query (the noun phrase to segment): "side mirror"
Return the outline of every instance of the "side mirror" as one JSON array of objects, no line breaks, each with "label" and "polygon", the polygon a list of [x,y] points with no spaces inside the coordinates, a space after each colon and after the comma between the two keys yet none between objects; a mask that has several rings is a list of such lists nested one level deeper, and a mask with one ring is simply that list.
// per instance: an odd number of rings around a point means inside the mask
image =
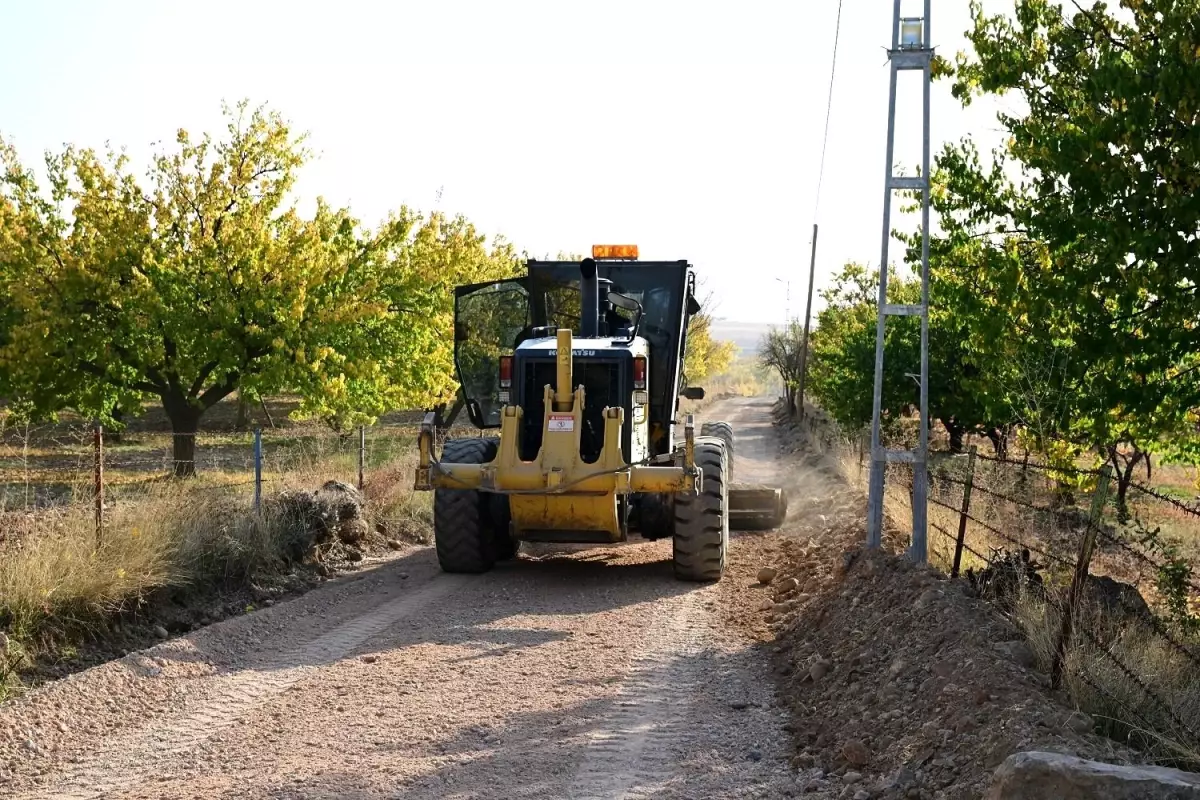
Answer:
[{"label": "side mirror", "polygon": [[696,299],[694,295],[688,295],[687,307],[689,315],[695,315],[701,311],[701,304]]},{"label": "side mirror", "polygon": [[705,390],[701,387],[687,387],[679,394],[683,397],[690,400],[702,400],[705,396]]}]

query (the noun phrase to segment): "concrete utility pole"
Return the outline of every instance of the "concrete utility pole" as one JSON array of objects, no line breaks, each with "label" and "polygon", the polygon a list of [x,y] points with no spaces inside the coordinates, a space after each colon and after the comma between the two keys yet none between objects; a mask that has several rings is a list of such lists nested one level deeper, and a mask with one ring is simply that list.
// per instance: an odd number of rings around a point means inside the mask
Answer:
[{"label": "concrete utility pole", "polygon": [[[913,464],[912,540],[908,555],[920,564],[927,559],[928,369],[929,246],[930,98],[932,50],[930,35],[931,0],[924,0],[923,18],[901,17],[901,0],[895,0],[891,44],[889,51],[890,81],[882,236],[875,364],[868,515],[868,546],[874,548],[881,544],[885,476],[888,461]],[[917,451],[886,451],[880,442],[885,330],[886,318],[892,315],[921,316],[920,395],[920,431]],[[922,245],[922,302],[918,305],[887,304],[887,274],[892,194],[894,190],[921,191]],[[895,119],[898,73],[903,70],[920,70],[923,80],[923,146],[921,175],[916,177],[900,177],[893,174]]]}]

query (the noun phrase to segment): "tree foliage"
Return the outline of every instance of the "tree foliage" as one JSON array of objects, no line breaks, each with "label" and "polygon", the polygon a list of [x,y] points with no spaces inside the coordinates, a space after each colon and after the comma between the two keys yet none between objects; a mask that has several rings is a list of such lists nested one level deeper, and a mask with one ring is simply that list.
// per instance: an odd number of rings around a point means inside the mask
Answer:
[{"label": "tree foliage", "polygon": [[0,291],[5,297],[6,336],[0,346],[3,392],[45,415],[67,407],[111,421],[115,408],[139,408],[145,397],[158,397],[173,424],[177,473],[193,472],[195,434],[203,412],[238,389],[252,396],[284,389],[302,394],[301,414],[349,423],[446,395],[452,386],[452,285],[511,274],[517,268],[513,249],[502,242],[490,247],[464,218],[423,217],[402,207],[375,229],[318,199],[310,215],[302,212],[292,192],[299,171],[310,155],[280,115],[242,104],[226,111],[227,129],[221,139],[178,131],[173,148],[156,156],[143,182],[136,179],[124,154],[71,147],[46,159],[47,187],[42,188],[9,144],[2,144],[3,190],[0,194]]},{"label": "tree foliage", "polygon": [[[845,427],[858,428],[869,424],[872,419],[879,283],[877,273],[854,263],[846,265],[822,295],[826,304],[811,335],[811,360],[808,380],[812,396]],[[944,425],[950,437],[952,449],[960,451],[965,433],[978,432],[997,440],[1005,417],[992,411],[981,395],[987,384],[979,379],[981,365],[971,361],[961,347],[963,321],[952,306],[934,303],[938,310],[930,320],[930,349],[938,355],[930,360],[929,392],[930,416]],[[891,317],[885,326],[883,391],[881,397],[881,422],[885,429],[893,426],[919,405],[919,385],[914,377],[920,373],[920,319],[916,316]],[[888,303],[913,304],[920,302],[920,279],[891,270],[888,283]]]},{"label": "tree foliage", "polygon": [[1151,452],[1196,450],[1188,416],[1200,403],[1200,332],[1195,265],[1200,253],[1200,145],[1196,124],[1200,106],[1200,3],[1195,0],[1122,0],[1119,12],[1102,3],[1065,9],[1047,0],[1017,0],[1014,15],[987,15],[973,2],[972,54],[960,53],[950,74],[956,95],[966,104],[980,93],[1017,95],[1026,111],[998,115],[1009,139],[985,161],[968,141],[945,149],[938,160],[933,195],[942,230],[931,247],[936,266],[950,290],[947,298],[964,310],[964,339],[972,356],[995,366],[992,395],[1017,409],[1020,419],[1042,437],[1059,437],[1094,448],[1118,468],[1121,499],[1134,466]]},{"label": "tree foliage", "polygon": [[691,317],[688,323],[684,357],[684,375],[689,385],[696,385],[707,378],[721,374],[729,368],[736,354],[736,346],[733,342],[714,339],[711,332],[712,317],[707,311],[701,311]]}]

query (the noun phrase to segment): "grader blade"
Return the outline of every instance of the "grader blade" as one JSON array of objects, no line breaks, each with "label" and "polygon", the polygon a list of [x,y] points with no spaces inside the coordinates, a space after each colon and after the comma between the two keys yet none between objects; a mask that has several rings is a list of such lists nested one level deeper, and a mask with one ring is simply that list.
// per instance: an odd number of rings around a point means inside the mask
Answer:
[{"label": "grader blade", "polygon": [[781,488],[758,485],[733,485],[729,491],[729,529],[742,531],[767,530],[780,527],[786,519],[787,505],[786,496]]}]

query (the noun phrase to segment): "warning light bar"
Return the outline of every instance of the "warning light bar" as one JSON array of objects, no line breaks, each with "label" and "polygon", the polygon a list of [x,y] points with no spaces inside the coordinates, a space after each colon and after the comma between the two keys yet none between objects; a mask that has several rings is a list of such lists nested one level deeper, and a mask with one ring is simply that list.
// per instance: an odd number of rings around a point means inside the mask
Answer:
[{"label": "warning light bar", "polygon": [[593,245],[592,250],[592,259],[630,259],[634,260],[638,259],[638,245]]}]

